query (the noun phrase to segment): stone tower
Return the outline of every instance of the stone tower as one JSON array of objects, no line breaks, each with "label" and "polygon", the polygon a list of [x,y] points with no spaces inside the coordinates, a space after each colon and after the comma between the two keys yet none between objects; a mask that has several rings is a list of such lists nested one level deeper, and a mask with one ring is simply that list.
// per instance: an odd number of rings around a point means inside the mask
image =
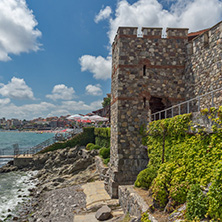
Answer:
[{"label": "stone tower", "polygon": [[142,125],[146,125],[149,111],[155,112],[163,109],[181,101],[185,100],[185,81],[184,74],[187,51],[186,45],[188,41],[188,29],[167,28],[167,38],[162,38],[162,28],[142,28],[143,37],[137,37],[137,28],[133,27],[120,27],[115,38],[112,48],[112,79],[111,102],[111,154],[109,172],[108,193],[114,198],[118,198],[118,186],[132,184],[134,183],[139,172],[147,166],[147,151],[142,147],[140,131]]}]

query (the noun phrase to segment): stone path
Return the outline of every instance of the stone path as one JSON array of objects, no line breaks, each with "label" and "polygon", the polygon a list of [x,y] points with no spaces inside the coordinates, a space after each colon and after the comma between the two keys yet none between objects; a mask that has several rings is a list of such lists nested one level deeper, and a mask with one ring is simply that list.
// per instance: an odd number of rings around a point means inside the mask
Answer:
[{"label": "stone path", "polygon": [[89,183],[82,185],[83,192],[85,193],[86,197],[86,211],[74,216],[74,222],[98,222],[98,221],[95,217],[95,212],[102,206],[106,204],[112,209],[113,218],[111,220],[107,220],[107,222],[109,221],[113,221],[114,217],[120,217],[124,215],[123,211],[122,210],[119,206],[119,201],[116,199],[111,199],[104,187],[104,181],[94,181],[96,182]]},{"label": "stone path", "polygon": [[85,193],[86,197],[86,208],[88,209],[97,203],[101,202],[105,202],[106,201],[111,200],[111,199],[107,192],[105,191],[104,186],[104,181],[98,181],[91,183],[87,183],[83,185],[82,186],[83,192]]}]

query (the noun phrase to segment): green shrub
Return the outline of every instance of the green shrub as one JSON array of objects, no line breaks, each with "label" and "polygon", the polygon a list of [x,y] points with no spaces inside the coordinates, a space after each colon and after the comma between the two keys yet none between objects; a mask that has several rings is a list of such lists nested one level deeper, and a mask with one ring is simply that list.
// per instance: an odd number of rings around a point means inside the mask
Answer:
[{"label": "green shrub", "polygon": [[158,171],[157,177],[153,180],[153,182],[151,186],[153,193],[153,197],[157,206],[162,209],[163,209],[168,201],[169,193],[169,188],[170,182],[172,179],[172,172],[179,166],[175,163],[168,162],[161,165]]},{"label": "green shrub", "polygon": [[99,150],[101,147],[98,145],[92,145],[90,148],[90,150]]},{"label": "green shrub", "polygon": [[103,137],[106,138],[110,138],[110,128],[95,128],[95,136]]},{"label": "green shrub", "polygon": [[137,179],[135,183],[136,188],[137,187],[140,187],[145,189],[149,189],[150,186],[153,180],[157,175],[157,169],[152,166],[149,166],[148,164],[148,168],[147,168],[143,170],[138,174]]},{"label": "green shrub", "polygon": [[102,147],[99,152],[99,155],[102,156],[103,159],[106,159],[110,157],[110,148]]},{"label": "green shrub", "polygon": [[[213,133],[209,134],[203,127],[192,127],[195,125],[191,121],[192,114],[181,115],[168,119],[154,121],[149,124],[147,132],[141,127],[141,135],[147,137],[146,143],[148,149],[149,165],[158,169],[156,178],[151,183],[146,184],[147,175],[146,170],[141,172],[137,177],[136,186],[141,186],[141,180],[145,183],[144,187],[150,187],[154,200],[154,205],[163,209],[170,198],[174,207],[188,201],[189,203],[188,217],[193,220],[202,218],[207,214],[214,221],[222,220],[222,145],[222,105],[219,109],[211,108],[208,113],[206,109],[202,111],[214,124],[212,128]],[[209,191],[205,197],[200,190],[200,187],[205,187],[209,184],[211,184]],[[195,187],[190,190],[190,187],[194,184],[200,184]],[[193,195],[196,202],[191,200]]]},{"label": "green shrub", "polygon": [[204,218],[207,212],[208,205],[208,201],[207,198],[203,193],[201,189],[199,184],[194,184],[196,185],[192,185],[187,195],[187,205],[186,218],[189,220],[198,220],[198,221]]},{"label": "green shrub", "polygon": [[148,213],[144,212],[146,213],[143,213],[141,218],[141,222],[151,222],[151,219],[150,221]]},{"label": "green shrub", "polygon": [[86,146],[86,150],[90,150],[91,147],[95,145],[92,143],[88,143]]},{"label": "green shrub", "polygon": [[110,138],[106,138],[97,136],[95,138],[95,144],[101,146],[101,147],[105,147],[109,148],[110,146]]},{"label": "green shrub", "polygon": [[64,143],[59,142],[51,145],[48,147],[39,152],[42,153],[43,153],[56,150],[59,149],[61,149],[69,147],[75,147],[77,145],[81,146],[85,146],[89,143],[95,143],[94,128],[92,127],[86,127],[88,128],[83,128],[83,132],[76,135],[67,141],[63,142]]},{"label": "green shrub", "polygon": [[106,158],[108,159],[104,159],[103,162],[106,166],[109,162],[111,160],[109,159],[111,158]]},{"label": "green shrub", "polygon": [[208,214],[213,220],[217,221],[222,220],[222,162],[220,161],[214,165],[217,165],[217,167],[214,171],[214,174],[211,186],[210,185],[209,191],[207,194],[207,195],[209,199],[209,205]]}]

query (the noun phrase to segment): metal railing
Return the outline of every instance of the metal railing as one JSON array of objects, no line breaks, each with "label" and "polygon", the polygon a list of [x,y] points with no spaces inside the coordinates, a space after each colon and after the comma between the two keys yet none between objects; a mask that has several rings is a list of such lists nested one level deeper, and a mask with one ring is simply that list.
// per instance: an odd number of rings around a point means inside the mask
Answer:
[{"label": "metal railing", "polygon": [[17,143],[13,145],[14,151],[14,156],[22,155],[26,156],[27,155],[33,155],[39,152],[45,148],[59,141],[64,141],[71,138],[75,135],[82,132],[84,130],[80,129],[75,129],[75,130],[69,133],[64,134],[62,138],[59,139],[56,135],[44,141],[37,145],[30,148],[31,149],[23,148],[19,148]]},{"label": "metal railing", "polygon": [[[194,98],[170,107],[166,109],[150,114],[149,119],[149,121],[153,121],[161,119],[170,118],[174,117],[174,116],[183,114],[188,113],[195,112],[199,112],[201,108],[215,107],[215,101],[214,101],[216,97],[215,98],[216,93],[220,93],[220,97],[222,92],[222,87],[204,94],[196,97]],[[201,99],[208,96],[210,96],[208,103],[209,104],[208,107],[202,103],[201,104]],[[219,102],[222,103],[222,101]]]},{"label": "metal railing", "polygon": [[51,145],[56,142],[56,141],[55,137],[51,137],[53,138],[50,138],[44,141],[37,145],[30,148],[31,149],[24,148],[20,148],[19,149],[18,144],[13,144],[14,152],[14,156],[24,155],[23,156],[31,155],[35,154],[40,151],[46,147]]},{"label": "metal railing", "polygon": [[29,154],[35,154],[39,152],[46,147],[47,147],[55,143],[56,141],[55,137],[51,137],[53,138],[50,138],[35,146],[29,149]]}]

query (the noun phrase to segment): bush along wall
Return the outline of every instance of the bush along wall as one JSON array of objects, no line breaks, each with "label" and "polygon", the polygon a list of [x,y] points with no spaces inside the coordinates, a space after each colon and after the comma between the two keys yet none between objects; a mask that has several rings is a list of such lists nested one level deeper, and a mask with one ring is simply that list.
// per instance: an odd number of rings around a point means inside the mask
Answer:
[{"label": "bush along wall", "polygon": [[213,132],[209,133],[203,128],[194,126],[191,120],[191,114],[180,115],[173,118],[155,121],[151,122],[148,127],[147,137],[146,139],[148,150],[149,163],[146,169],[139,174],[135,183],[135,186],[152,190],[154,207],[162,209],[167,209],[170,213],[179,205],[187,202],[186,217],[187,220],[200,220],[206,218],[212,219],[214,221],[222,220],[222,126],[222,106],[218,109],[212,108],[209,110],[203,110],[201,115],[206,115],[214,124],[212,128]]},{"label": "bush along wall", "polygon": [[110,128],[95,128],[94,132],[95,136],[95,144],[100,146],[103,147],[109,148],[110,146]]},{"label": "bush along wall", "polygon": [[40,153],[43,153],[56,150],[59,149],[61,149],[69,147],[75,147],[77,145],[81,146],[85,146],[89,143],[95,143],[94,127],[86,127],[88,128],[83,128],[83,132],[76,135],[72,138],[69,140],[65,142],[60,142],[53,144],[50,146],[42,150]]},{"label": "bush along wall", "polygon": [[86,147],[87,150],[91,150],[95,149],[99,150],[99,154],[102,159],[103,159],[103,163],[107,165],[109,163],[110,157],[110,128],[95,128],[94,132],[95,138],[95,144],[91,143],[87,144]]}]

